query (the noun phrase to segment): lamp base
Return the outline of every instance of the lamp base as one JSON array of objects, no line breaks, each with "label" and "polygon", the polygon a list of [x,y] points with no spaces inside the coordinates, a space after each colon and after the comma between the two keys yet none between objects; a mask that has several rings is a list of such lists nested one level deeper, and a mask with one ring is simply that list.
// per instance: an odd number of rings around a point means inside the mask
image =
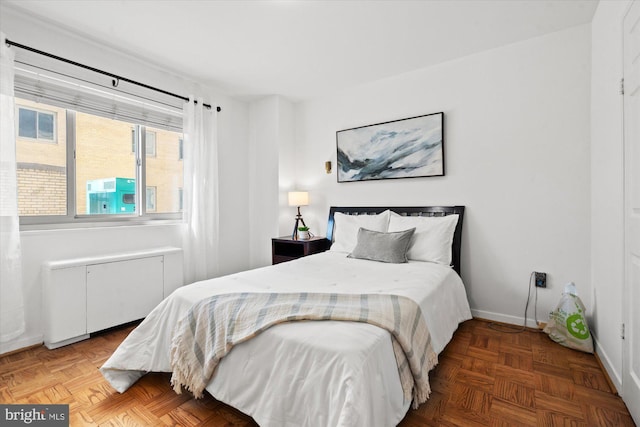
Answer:
[{"label": "lamp base", "polygon": [[298,205],[298,212],[296,216],[296,219],[292,235],[292,239],[297,241],[299,237],[298,232],[298,227],[301,222],[302,226],[306,227],[306,225],[304,221],[300,212],[300,208]]}]

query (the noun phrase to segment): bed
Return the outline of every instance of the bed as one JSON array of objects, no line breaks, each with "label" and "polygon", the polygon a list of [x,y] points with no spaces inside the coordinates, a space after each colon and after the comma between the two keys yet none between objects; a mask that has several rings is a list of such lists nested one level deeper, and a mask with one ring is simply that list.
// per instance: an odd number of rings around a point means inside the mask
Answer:
[{"label": "bed", "polygon": [[[395,295],[412,300],[418,305],[430,333],[430,343],[436,355],[442,351],[461,322],[472,318],[460,274],[460,253],[464,206],[440,207],[331,207],[329,215],[327,236],[333,243],[329,251],[288,262],[195,283],[179,289],[158,305],[124,341],[99,370],[117,391],[124,392],[146,372],[172,372],[171,348],[174,330],[196,304],[208,298],[238,293],[285,294],[299,292],[315,294],[362,295]],[[251,416],[262,426],[393,426],[400,422],[411,405],[401,383],[392,337],[388,331],[370,323],[325,320],[321,321],[294,321],[278,324],[233,347],[220,361],[205,388],[211,395]],[[380,249],[388,237],[393,238],[395,247],[409,241],[404,251],[408,262],[390,262],[384,257],[397,255]],[[405,236],[412,227],[410,240]]]}]

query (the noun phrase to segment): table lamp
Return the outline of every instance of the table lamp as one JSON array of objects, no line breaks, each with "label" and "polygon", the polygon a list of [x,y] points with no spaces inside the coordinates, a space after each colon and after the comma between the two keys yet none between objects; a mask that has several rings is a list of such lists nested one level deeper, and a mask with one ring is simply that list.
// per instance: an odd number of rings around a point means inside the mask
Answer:
[{"label": "table lamp", "polygon": [[294,229],[292,235],[292,239],[297,240],[298,238],[298,228],[300,223],[306,227],[304,221],[300,212],[300,206],[307,206],[309,203],[309,197],[308,192],[304,191],[293,191],[288,193],[288,202],[289,206],[297,206],[297,212]]}]

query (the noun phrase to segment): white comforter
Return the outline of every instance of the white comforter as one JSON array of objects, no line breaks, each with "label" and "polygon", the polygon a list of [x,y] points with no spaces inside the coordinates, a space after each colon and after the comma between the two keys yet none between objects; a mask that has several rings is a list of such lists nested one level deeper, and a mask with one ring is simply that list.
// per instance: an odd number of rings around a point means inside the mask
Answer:
[{"label": "white comforter", "polygon": [[[326,321],[301,321],[274,326],[256,337],[235,347],[220,363],[207,389],[216,398],[250,415],[262,426],[394,426],[403,418],[411,402],[404,401],[389,332],[365,323]],[[173,327],[196,301],[214,294],[237,292],[297,292],[382,293],[402,295],[411,298],[420,305],[431,334],[434,351],[439,354],[451,338],[459,323],[471,317],[464,287],[458,275],[449,267],[427,262],[410,262],[406,264],[390,264],[347,258],[345,253],[327,252],[285,263],[200,282],[180,288],[156,307],[149,315],[125,340],[101,368],[101,372],[117,391],[124,392],[147,371],[171,372],[169,353]]]}]

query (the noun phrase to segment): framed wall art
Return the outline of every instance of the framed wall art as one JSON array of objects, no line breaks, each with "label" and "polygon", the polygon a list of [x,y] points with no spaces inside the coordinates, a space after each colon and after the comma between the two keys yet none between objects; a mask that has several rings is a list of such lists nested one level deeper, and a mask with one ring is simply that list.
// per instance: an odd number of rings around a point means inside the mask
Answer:
[{"label": "framed wall art", "polygon": [[444,164],[444,113],[440,112],[421,116],[336,131],[337,149],[337,182],[346,182],[388,179],[441,176],[445,175]]}]

